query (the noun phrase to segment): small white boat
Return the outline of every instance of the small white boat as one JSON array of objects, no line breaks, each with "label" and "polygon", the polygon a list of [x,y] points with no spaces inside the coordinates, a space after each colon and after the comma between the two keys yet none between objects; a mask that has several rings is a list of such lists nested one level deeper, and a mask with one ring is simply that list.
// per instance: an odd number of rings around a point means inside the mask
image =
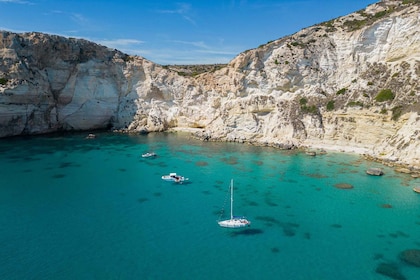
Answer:
[{"label": "small white boat", "polygon": [[420,186],[416,186],[418,187],[414,187],[413,190],[414,192],[419,193],[420,193]]},{"label": "small white boat", "polygon": [[219,226],[229,228],[239,228],[243,227],[250,226],[251,222],[244,217],[234,216],[233,213],[233,179],[231,180],[230,189],[230,195],[231,197],[230,202],[231,200],[230,209],[230,219],[221,221],[218,221]]},{"label": "small white boat", "polygon": [[156,153],[152,152],[149,152],[142,154],[143,159],[144,158],[155,157],[158,155]]},{"label": "small white boat", "polygon": [[189,179],[182,176],[178,175],[175,173],[171,173],[168,175],[164,175],[162,176],[162,180],[166,181],[171,182],[181,183]]}]

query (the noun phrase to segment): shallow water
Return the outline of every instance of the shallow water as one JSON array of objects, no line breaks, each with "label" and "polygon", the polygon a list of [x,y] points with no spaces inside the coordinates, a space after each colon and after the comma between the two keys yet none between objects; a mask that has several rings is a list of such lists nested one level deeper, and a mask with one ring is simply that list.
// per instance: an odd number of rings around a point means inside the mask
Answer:
[{"label": "shallow water", "polygon": [[[405,249],[420,249],[420,195],[415,194],[411,188],[420,183],[407,175],[395,173],[392,169],[368,162],[355,155],[332,153],[311,157],[301,153],[240,144],[200,142],[182,134],[119,135],[100,133],[96,139],[84,139],[85,135],[78,134],[6,139],[0,140],[0,224],[0,239],[2,246],[0,253],[0,279],[392,279],[376,272],[379,265],[385,263],[388,268],[394,268],[408,279],[418,279],[420,269],[402,262],[397,255]],[[235,182],[235,214],[246,215],[252,222],[251,227],[242,229],[224,229],[217,225],[223,206],[226,214],[230,178]],[[173,171],[190,179],[183,184],[165,183],[160,177]],[[380,177],[368,176],[364,171],[370,167],[382,167],[386,174]],[[155,158],[142,158],[140,154],[152,150],[159,155]],[[341,183],[351,184],[353,189],[339,189],[334,186]]]}]

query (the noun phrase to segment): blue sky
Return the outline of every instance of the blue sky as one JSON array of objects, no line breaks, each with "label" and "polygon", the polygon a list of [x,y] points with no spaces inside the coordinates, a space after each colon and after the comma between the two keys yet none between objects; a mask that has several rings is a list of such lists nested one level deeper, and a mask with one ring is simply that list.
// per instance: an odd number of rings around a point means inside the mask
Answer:
[{"label": "blue sky", "polygon": [[306,27],[360,10],[380,0],[189,0],[170,1],[162,0],[51,0],[0,0],[0,29],[19,33],[33,31],[85,39],[120,50],[128,54],[138,55],[160,64],[204,64],[227,63],[241,52],[294,33]]}]

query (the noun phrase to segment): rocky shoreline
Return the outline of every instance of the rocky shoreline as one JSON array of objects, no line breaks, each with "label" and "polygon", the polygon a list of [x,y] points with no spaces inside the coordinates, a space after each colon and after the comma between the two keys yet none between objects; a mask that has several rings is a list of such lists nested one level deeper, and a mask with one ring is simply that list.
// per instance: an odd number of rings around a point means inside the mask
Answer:
[{"label": "rocky shoreline", "polygon": [[397,163],[393,161],[379,158],[367,154],[363,154],[363,157],[367,160],[377,162],[385,166],[391,167],[397,172],[411,175],[412,178],[420,178],[420,168],[407,164]]},{"label": "rocky shoreline", "polygon": [[193,128],[184,128],[176,127],[168,130],[168,132],[179,133],[188,133],[192,138],[203,141],[222,142],[235,142],[243,144],[248,144],[258,146],[271,147],[283,150],[298,150],[306,153],[309,150],[317,154],[324,154],[328,152],[339,152],[355,154],[362,156],[366,160],[379,163],[379,164],[393,168],[396,172],[408,174],[413,178],[420,178],[420,168],[409,164],[400,163],[387,159],[376,157],[367,153],[367,149],[358,147],[317,145],[311,146],[296,146],[292,144],[285,144],[265,142],[265,143],[241,140],[226,140],[219,138],[212,138],[201,129]]}]

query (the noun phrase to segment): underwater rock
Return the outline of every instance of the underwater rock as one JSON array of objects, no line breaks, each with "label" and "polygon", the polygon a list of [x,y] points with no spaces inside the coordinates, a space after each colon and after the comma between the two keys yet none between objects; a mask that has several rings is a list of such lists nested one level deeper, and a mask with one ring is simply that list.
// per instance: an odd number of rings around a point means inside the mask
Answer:
[{"label": "underwater rock", "polygon": [[420,250],[416,249],[407,249],[409,250],[405,250],[400,253],[400,259],[401,259],[407,263],[415,266],[420,267]]},{"label": "underwater rock", "polygon": [[390,204],[383,204],[382,203],[381,208],[392,208],[392,205]]},{"label": "underwater rock", "polygon": [[366,170],[366,172],[368,175],[377,176],[381,176],[385,173],[381,170],[383,169],[377,168],[368,168],[370,169]]},{"label": "underwater rock", "polygon": [[398,268],[395,264],[389,263],[380,263],[377,267],[375,271],[378,273],[386,276],[396,280],[404,280],[407,278],[403,275],[402,275]]},{"label": "underwater rock", "polygon": [[339,189],[351,189],[354,187],[350,184],[346,183],[338,183],[333,186]]}]

